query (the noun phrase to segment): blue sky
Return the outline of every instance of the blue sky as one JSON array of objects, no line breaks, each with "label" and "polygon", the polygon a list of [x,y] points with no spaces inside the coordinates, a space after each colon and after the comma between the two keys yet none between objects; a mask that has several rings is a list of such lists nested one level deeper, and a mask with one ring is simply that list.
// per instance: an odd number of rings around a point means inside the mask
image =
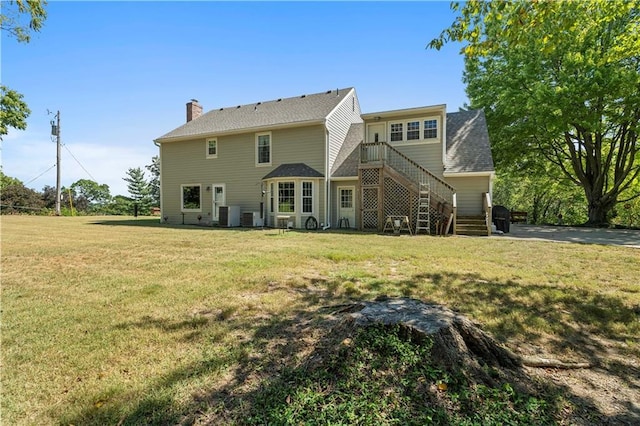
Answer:
[{"label": "blue sky", "polygon": [[3,173],[21,180],[29,187],[40,191],[46,185],[55,186],[55,144],[51,140],[48,110],[61,112],[62,163],[62,184],[68,186],[80,179],[91,179],[110,186],[111,195],[128,195],[124,178],[129,168],[146,166],[158,152],[153,140],[185,122],[185,104],[192,98],[198,99],[205,110],[355,86],[364,113],[445,103],[452,112],[468,102],[462,81],[463,60],[459,53],[460,45],[446,45],[441,51],[425,50],[426,44],[454,21],[448,2],[286,2],[272,3],[216,2],[48,2],[48,17],[42,32],[35,34],[29,44],[19,43],[2,33],[2,83],[22,93],[32,112],[26,131],[10,131],[1,144]]}]

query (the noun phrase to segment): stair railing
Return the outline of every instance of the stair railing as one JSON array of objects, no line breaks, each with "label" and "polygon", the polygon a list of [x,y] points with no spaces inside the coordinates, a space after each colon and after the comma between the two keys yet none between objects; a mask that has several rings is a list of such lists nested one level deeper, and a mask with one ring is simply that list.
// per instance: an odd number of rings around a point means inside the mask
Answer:
[{"label": "stair railing", "polygon": [[453,200],[456,190],[452,186],[385,142],[376,142],[368,143],[362,142],[360,148],[360,159],[361,163],[373,163],[380,162],[389,166],[403,175],[416,184],[417,188],[422,184],[428,184],[433,194],[453,207]]}]

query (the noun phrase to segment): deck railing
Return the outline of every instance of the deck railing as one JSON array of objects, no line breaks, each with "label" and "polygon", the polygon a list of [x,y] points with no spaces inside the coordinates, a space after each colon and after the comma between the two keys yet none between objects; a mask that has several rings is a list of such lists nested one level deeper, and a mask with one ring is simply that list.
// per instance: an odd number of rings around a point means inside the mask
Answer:
[{"label": "deck railing", "polygon": [[382,163],[387,165],[397,171],[416,184],[418,189],[421,184],[428,184],[432,193],[451,206],[453,205],[453,197],[456,191],[453,187],[437,176],[385,142],[363,143],[360,148],[360,162],[364,164],[377,163]]}]

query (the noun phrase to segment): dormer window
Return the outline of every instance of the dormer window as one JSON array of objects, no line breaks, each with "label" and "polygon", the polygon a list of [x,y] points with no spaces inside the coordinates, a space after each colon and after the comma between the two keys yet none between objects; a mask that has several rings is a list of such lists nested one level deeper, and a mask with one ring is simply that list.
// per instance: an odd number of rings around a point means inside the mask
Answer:
[{"label": "dormer window", "polygon": [[403,121],[389,122],[389,141],[398,143],[402,142],[409,143],[428,143],[437,142],[439,135],[439,118],[426,118],[414,119]]},{"label": "dormer window", "polygon": [[434,119],[424,120],[424,139],[430,139],[437,138],[438,136],[438,120]]}]

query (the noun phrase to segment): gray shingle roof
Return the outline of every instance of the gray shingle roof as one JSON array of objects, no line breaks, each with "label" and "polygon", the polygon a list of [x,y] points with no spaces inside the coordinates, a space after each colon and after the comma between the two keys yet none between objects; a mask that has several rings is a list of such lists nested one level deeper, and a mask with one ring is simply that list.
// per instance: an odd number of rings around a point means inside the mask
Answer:
[{"label": "gray shingle roof", "polygon": [[324,177],[324,175],[307,165],[303,163],[294,163],[290,164],[282,164],[262,178],[265,179],[291,177],[316,178],[320,178]]},{"label": "gray shingle roof", "polygon": [[[495,171],[490,148],[489,139],[484,112],[479,110],[450,113],[447,113],[447,150],[445,170],[448,173],[466,173],[489,172]],[[356,177],[358,173],[359,153],[357,149],[358,144],[364,139],[364,124],[353,124],[339,153],[332,171],[332,177]]]},{"label": "gray shingle roof", "polygon": [[351,125],[344,142],[339,152],[333,167],[332,174],[333,177],[350,177],[358,175],[358,167],[360,154],[358,148],[359,144],[364,140],[364,123],[356,123]]},{"label": "gray shingle roof", "polygon": [[351,92],[352,88],[346,88],[319,93],[250,104],[214,109],[156,139],[160,142],[176,139],[191,137],[229,133],[246,130],[265,128],[271,126],[310,122],[322,122],[334,108]]},{"label": "gray shingle roof", "polygon": [[472,110],[447,114],[447,142],[445,173],[493,172],[494,168],[485,116],[483,110]]}]

